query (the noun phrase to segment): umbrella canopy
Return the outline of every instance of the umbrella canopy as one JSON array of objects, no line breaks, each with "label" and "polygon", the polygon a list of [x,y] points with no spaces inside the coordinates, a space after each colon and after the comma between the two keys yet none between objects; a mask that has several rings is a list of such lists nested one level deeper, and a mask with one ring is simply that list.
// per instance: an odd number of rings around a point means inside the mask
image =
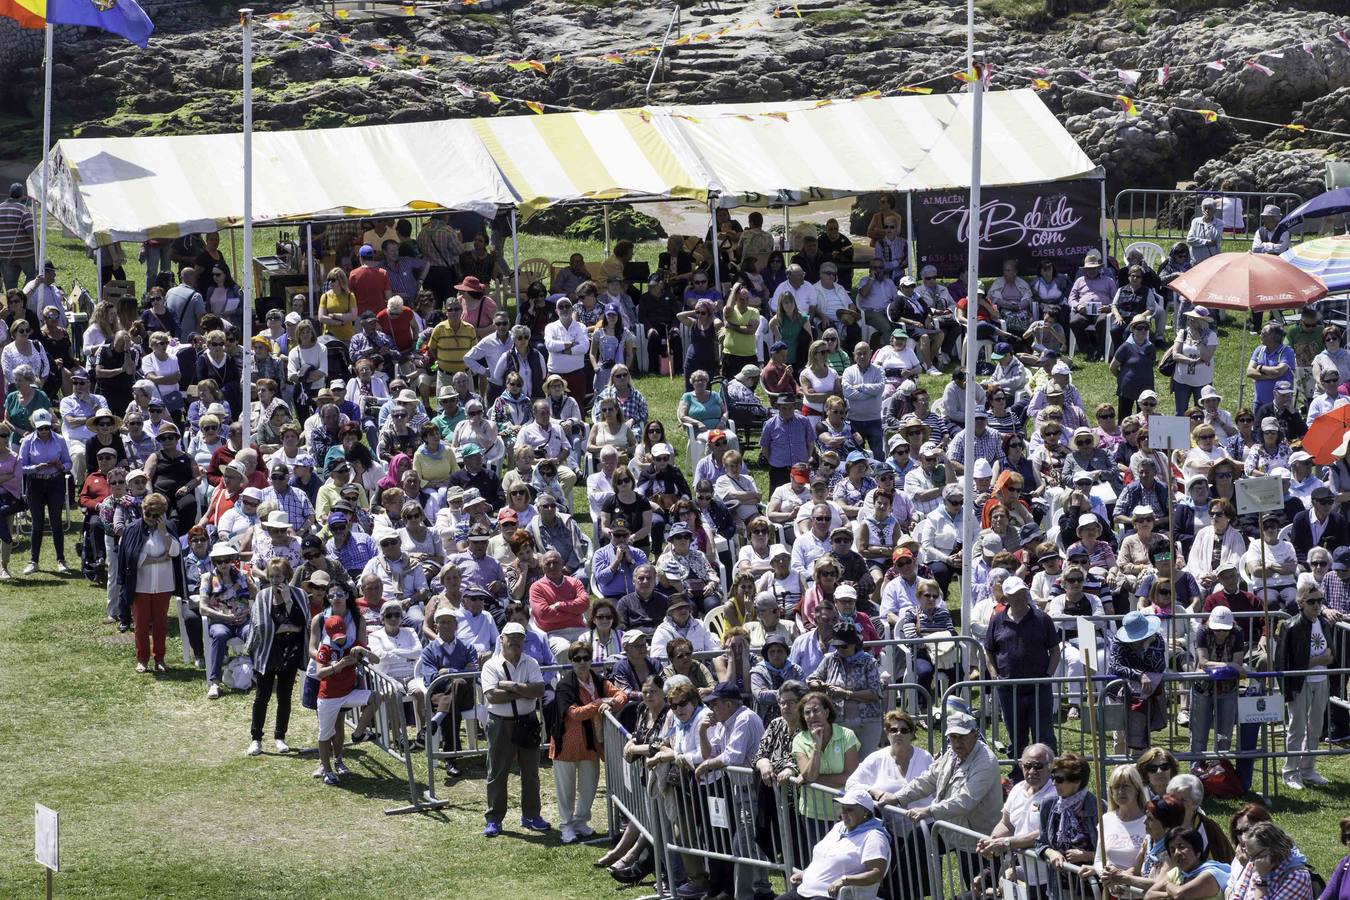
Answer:
[{"label": "umbrella canopy", "polygon": [[1293,246],[1280,256],[1300,269],[1321,279],[1330,291],[1335,292],[1350,290],[1350,235],[1337,235],[1304,242]]},{"label": "umbrella canopy", "polygon": [[1342,404],[1319,416],[1315,419],[1302,439],[1302,449],[1313,456],[1313,461],[1319,465],[1329,465],[1335,462],[1337,457],[1332,455],[1341,445],[1350,429],[1350,404]]},{"label": "umbrella canopy", "polygon": [[1305,219],[1341,214],[1350,212],[1350,188],[1336,188],[1311,199],[1296,208],[1279,222],[1275,229],[1276,238]]},{"label": "umbrella canopy", "polygon": [[1305,272],[1278,256],[1252,253],[1221,253],[1202,261],[1172,281],[1168,287],[1198,305],[1253,312],[1297,308],[1325,297],[1328,293],[1327,286],[1318,278]]}]

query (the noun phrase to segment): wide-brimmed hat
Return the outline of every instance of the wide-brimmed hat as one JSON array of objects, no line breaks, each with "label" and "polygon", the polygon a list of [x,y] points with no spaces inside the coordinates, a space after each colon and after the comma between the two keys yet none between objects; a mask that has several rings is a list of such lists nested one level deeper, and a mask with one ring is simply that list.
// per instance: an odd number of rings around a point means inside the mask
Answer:
[{"label": "wide-brimmed hat", "polygon": [[289,516],[283,511],[279,510],[275,510],[269,513],[265,521],[262,523],[265,528],[274,529],[290,529]]},{"label": "wide-brimmed hat", "polygon": [[1092,429],[1085,426],[1080,426],[1073,431],[1072,436],[1072,442],[1076,445],[1079,438],[1086,438],[1090,440],[1093,448],[1097,447],[1099,443],[1098,437]]},{"label": "wide-brimmed hat", "polygon": [[113,414],[111,410],[105,407],[101,407],[95,411],[94,415],[89,420],[90,426],[95,426],[99,424],[100,420],[106,419],[110,421],[115,429],[120,428],[122,423],[121,418]]},{"label": "wide-brimmed hat", "polygon": [[1083,266],[1085,268],[1101,267],[1104,263],[1100,252],[1094,250],[1088,252],[1085,256]]},{"label": "wide-brimmed hat", "polygon": [[468,293],[487,294],[487,289],[476,276],[467,276],[458,284],[454,286],[454,290]]},{"label": "wide-brimmed hat", "polygon": [[1147,639],[1159,633],[1161,626],[1161,621],[1158,616],[1147,614],[1139,610],[1135,610],[1125,615],[1117,632],[1121,640],[1130,643],[1136,643]]}]

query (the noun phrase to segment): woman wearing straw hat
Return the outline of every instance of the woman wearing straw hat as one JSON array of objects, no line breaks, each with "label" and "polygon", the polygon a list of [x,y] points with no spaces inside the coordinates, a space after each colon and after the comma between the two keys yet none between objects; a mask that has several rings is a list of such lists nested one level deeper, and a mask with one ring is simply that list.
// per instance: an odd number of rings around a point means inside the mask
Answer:
[{"label": "woman wearing straw hat", "polygon": [[1175,414],[1182,415],[1191,404],[1198,401],[1202,387],[1212,384],[1214,373],[1214,357],[1220,340],[1212,327],[1212,316],[1206,308],[1198,306],[1185,313],[1186,327],[1179,331],[1170,352],[1176,367],[1172,377],[1172,385],[1175,398]]},{"label": "woman wearing straw hat", "polygon": [[1108,649],[1107,674],[1125,682],[1123,699],[1126,707],[1126,727],[1124,735],[1116,734],[1116,752],[1123,752],[1126,746],[1131,755],[1137,755],[1149,746],[1151,733],[1166,727],[1166,695],[1162,688],[1166,662],[1164,644],[1160,636],[1161,622],[1158,617],[1136,610],[1127,614],[1112,639]]}]

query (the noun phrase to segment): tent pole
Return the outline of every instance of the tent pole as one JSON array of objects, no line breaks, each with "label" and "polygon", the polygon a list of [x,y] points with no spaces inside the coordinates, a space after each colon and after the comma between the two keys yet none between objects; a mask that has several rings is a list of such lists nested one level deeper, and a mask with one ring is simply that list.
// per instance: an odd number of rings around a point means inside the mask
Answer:
[{"label": "tent pole", "polygon": [[906,191],[907,257],[907,272],[912,278],[916,276],[916,256],[914,240],[914,232],[912,202],[912,191]]},{"label": "tent pole", "polygon": [[37,248],[36,270],[41,276],[47,259],[47,225],[50,172],[50,163],[49,159],[51,134],[53,27],[49,21],[45,26],[44,43],[44,95],[43,118],[43,156],[41,180],[41,202],[39,238]]},{"label": "tent pole", "polygon": [[[1245,389],[1246,371],[1246,367],[1241,367],[1239,374],[1239,384],[1238,409],[1242,408]],[[1247,361],[1247,355],[1245,351],[1247,333],[1246,322],[1240,323],[1240,330],[1242,333],[1242,339],[1240,357],[1240,361]],[[1297,392],[1297,384],[1295,387]]]},{"label": "tent pole", "polygon": [[103,280],[101,276],[102,262],[102,255],[103,251],[101,246],[95,247],[95,257],[96,269],[95,278],[96,286],[96,304],[101,302],[103,298]]},{"label": "tent pole", "polygon": [[516,313],[518,319],[520,314],[521,292],[518,246],[517,215],[513,207],[510,213],[514,282]]},{"label": "tent pole", "polygon": [[[313,243],[313,236],[312,223],[306,223],[306,260],[308,304],[309,316],[316,317],[316,305],[315,292],[316,286],[314,268]],[[286,310],[287,315],[290,310]]]},{"label": "tent pole", "polygon": [[720,275],[720,250],[716,219],[716,198],[709,197],[710,220],[710,249],[712,258],[713,280],[713,288],[720,292],[721,288]]},{"label": "tent pole", "polygon": [[970,589],[972,585],[974,552],[979,523],[975,502],[973,475],[975,460],[975,443],[973,439],[973,417],[976,401],[976,379],[979,270],[979,212],[981,205],[981,177],[983,90],[983,59],[974,62],[972,138],[971,172],[967,229],[968,258],[967,267],[967,318],[965,354],[966,381],[964,423],[962,558],[960,589],[962,631],[969,635],[970,611]]},{"label": "tent pole", "polygon": [[784,229],[782,243],[782,249],[785,254],[790,250],[790,207],[785,203],[783,207],[783,223]]},{"label": "tent pole", "polygon": [[967,61],[966,70],[971,71],[975,68],[974,45],[974,32],[975,0],[967,0],[967,30],[966,53]]},{"label": "tent pole", "polygon": [[[244,179],[243,206],[243,247],[245,263],[249,270],[243,274],[243,353],[241,394],[242,400],[241,421],[244,447],[250,443],[252,396],[252,368],[253,354],[251,342],[254,310],[254,282],[252,270],[253,225],[252,216],[252,9],[244,8],[239,11],[242,30],[243,117],[243,157]],[[236,266],[236,275],[241,274]]]},{"label": "tent pole", "polygon": [[1107,201],[1105,185],[1105,180],[1104,178],[1099,181],[1101,212],[1099,219],[1101,232],[1102,252],[1103,260],[1109,259],[1106,223],[1107,209]]}]

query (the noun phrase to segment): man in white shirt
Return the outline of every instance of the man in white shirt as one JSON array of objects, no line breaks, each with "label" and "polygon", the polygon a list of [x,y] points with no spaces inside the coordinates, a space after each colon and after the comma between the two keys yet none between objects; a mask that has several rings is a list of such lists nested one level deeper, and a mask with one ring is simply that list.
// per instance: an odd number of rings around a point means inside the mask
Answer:
[{"label": "man in white shirt", "polygon": [[58,311],[58,317],[62,327],[68,327],[64,292],[55,284],[56,268],[50,260],[45,262],[42,275],[29,281],[23,288],[23,292],[27,298],[27,309],[40,317],[47,306],[55,307]]},{"label": "man in white shirt", "polygon": [[73,393],[61,399],[59,407],[62,421],[62,432],[67,442],[72,462],[72,472],[76,486],[82,485],[87,471],[86,444],[93,436],[93,431],[88,425],[88,420],[101,408],[106,407],[107,401],[100,395],[91,393],[89,376],[85,368],[77,368],[71,375]]},{"label": "man in white shirt", "polygon": [[463,594],[463,602],[455,612],[459,622],[456,636],[459,640],[477,651],[480,664],[485,664],[498,651],[499,639],[498,629],[492,615],[485,611],[485,605],[492,600],[491,594],[483,588],[475,586]]},{"label": "man in white shirt", "polygon": [[611,481],[617,468],[618,458],[618,451],[612,444],[602,447],[599,456],[600,468],[588,477],[586,488],[587,498],[593,530],[593,536],[597,542],[606,541],[600,534],[600,511],[605,501],[615,493]]},{"label": "man in white shirt", "polygon": [[817,288],[806,280],[804,271],[800,265],[793,264],[786,267],[786,280],[776,288],[770,300],[769,311],[764,319],[771,317],[777,310],[779,300],[784,293],[792,293],[799,313],[808,317],[820,301]]},{"label": "man in white shirt", "polygon": [[859,312],[848,292],[837,280],[837,267],[832,263],[826,263],[821,266],[819,283],[815,286],[817,298],[811,314],[818,324],[820,331],[833,327],[843,335],[851,328],[856,328],[856,317],[853,324],[841,321],[840,313],[845,310],[851,311],[860,318]]},{"label": "man in white shirt", "polygon": [[886,264],[884,260],[874,258],[869,265],[869,273],[860,280],[856,294],[857,305],[862,311],[866,324],[872,328],[877,335],[886,335],[892,326],[886,310],[897,297],[897,289],[895,281],[886,276]]},{"label": "man in white shirt", "polygon": [[551,459],[558,467],[558,477],[569,498],[578,478],[574,471],[565,464],[571,455],[572,444],[561,424],[551,419],[551,406],[547,399],[537,399],[532,405],[533,419],[521,427],[516,436],[516,444],[531,447],[537,460]]},{"label": "man in white shirt", "polygon": [[547,324],[544,334],[545,346],[548,351],[548,372],[558,374],[567,381],[569,391],[573,397],[586,397],[589,388],[585,383],[584,367],[590,344],[585,327],[573,317],[573,305],[569,298],[560,298],[555,306],[559,319]]},{"label": "man in white shirt", "polygon": [[1286,251],[1290,248],[1290,231],[1287,229],[1276,238],[1275,230],[1282,216],[1279,206],[1272,204],[1267,204],[1263,209],[1260,218],[1260,226],[1253,235],[1252,252],[1266,254],[1279,255]]},{"label": "man in white shirt", "polygon": [[495,379],[494,372],[498,361],[512,346],[510,318],[504,311],[497,311],[493,318],[493,332],[480,339],[465,355],[465,365],[468,371],[480,379],[480,387],[489,403],[503,392],[503,381]]},{"label": "man in white shirt", "polygon": [[[1050,777],[1050,767],[1054,760],[1054,753],[1046,744],[1037,743],[1026,746],[1020,758],[1020,772],[1022,780],[1011,788],[1004,802],[1001,817],[987,838],[982,839],[977,846],[978,853],[987,857],[1001,858],[996,868],[1001,871],[1015,851],[1033,848],[1041,830],[1040,808],[1056,799],[1056,791]],[[1028,885],[1039,885],[1043,882],[1041,866],[1028,866],[1026,876]],[[984,878],[993,875],[997,881],[998,873],[986,872]]]},{"label": "man in white shirt", "polygon": [[830,552],[831,546],[830,534],[831,530],[832,512],[830,507],[823,503],[816,503],[811,510],[811,527],[799,536],[793,544],[791,569],[805,581],[811,580],[813,564],[816,560]]},{"label": "man in white shirt", "polygon": [[506,813],[508,780],[513,764],[520,769],[521,827],[542,833],[552,826],[541,817],[539,750],[541,731],[536,708],[545,691],[544,679],[537,662],[522,653],[526,635],[524,626],[517,622],[505,624],[501,634],[501,652],[483,664],[480,677],[482,696],[487,703],[488,719],[485,725],[488,747],[485,824],[484,837],[498,836]]}]

